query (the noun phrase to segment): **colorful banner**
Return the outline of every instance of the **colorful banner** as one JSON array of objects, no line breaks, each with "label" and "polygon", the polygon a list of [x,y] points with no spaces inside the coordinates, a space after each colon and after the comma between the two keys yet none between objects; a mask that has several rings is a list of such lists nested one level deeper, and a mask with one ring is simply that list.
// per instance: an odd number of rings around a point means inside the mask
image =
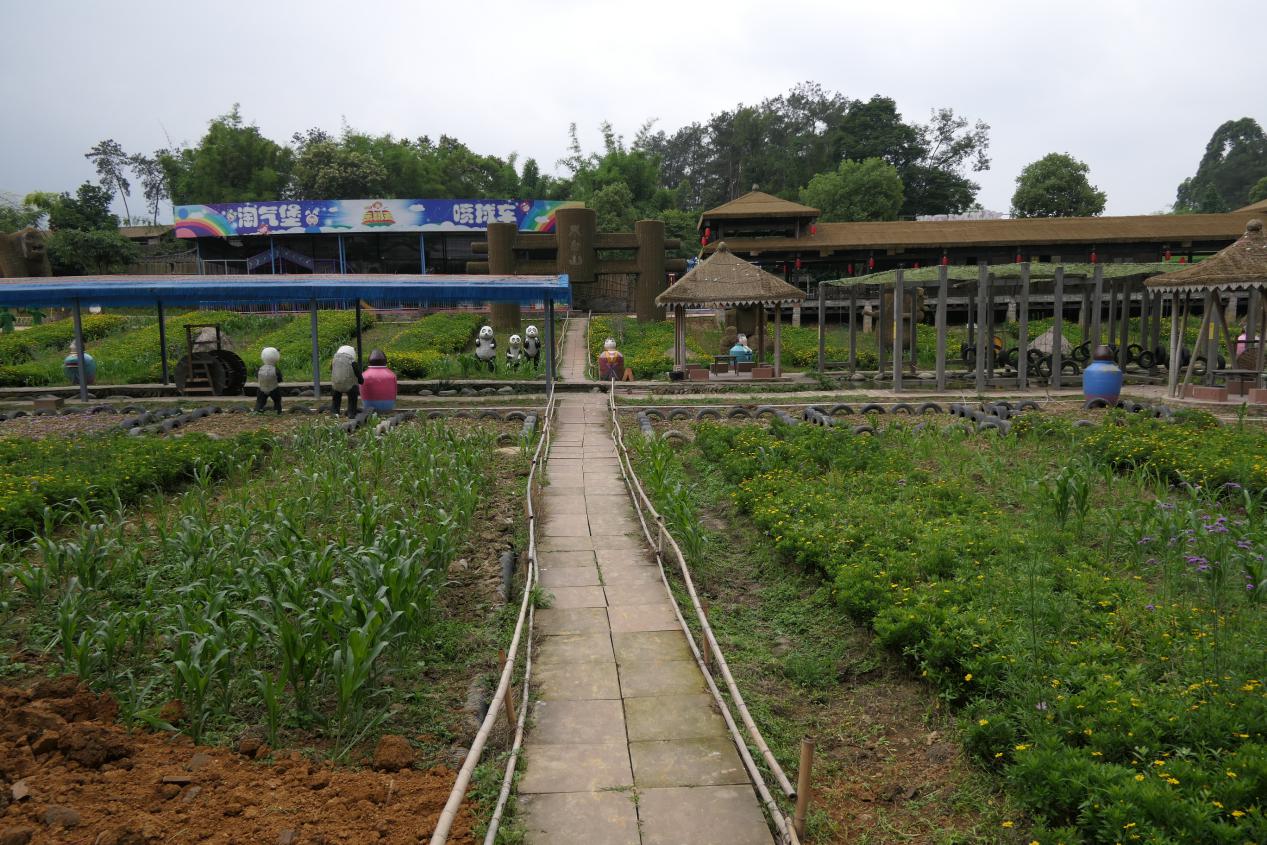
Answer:
[{"label": "colorful banner", "polygon": [[219,237],[223,238],[250,235],[390,233],[461,231],[484,231],[491,222],[515,222],[520,231],[547,233],[555,231],[555,212],[558,208],[578,204],[564,201],[527,200],[488,200],[353,199],[349,200],[302,200],[177,206],[174,216],[175,235],[180,238]]}]

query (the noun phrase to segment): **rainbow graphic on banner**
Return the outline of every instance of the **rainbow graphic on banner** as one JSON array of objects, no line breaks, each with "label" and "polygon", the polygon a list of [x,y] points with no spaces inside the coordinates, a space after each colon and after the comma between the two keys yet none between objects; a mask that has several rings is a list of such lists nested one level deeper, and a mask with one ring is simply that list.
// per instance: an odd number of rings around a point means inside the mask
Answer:
[{"label": "rainbow graphic on banner", "polygon": [[233,224],[222,214],[207,206],[182,206],[177,208],[174,223],[178,237],[232,237],[238,234]]}]

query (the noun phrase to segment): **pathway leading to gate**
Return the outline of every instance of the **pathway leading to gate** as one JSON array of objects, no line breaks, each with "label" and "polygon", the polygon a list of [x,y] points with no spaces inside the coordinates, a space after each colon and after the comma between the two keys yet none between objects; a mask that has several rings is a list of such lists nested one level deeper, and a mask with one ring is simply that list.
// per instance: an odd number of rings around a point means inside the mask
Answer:
[{"label": "pathway leading to gate", "polygon": [[[773,841],[752,786],[677,621],[652,553],[647,547],[619,470],[604,393],[563,395],[558,399],[538,536],[540,584],[551,597],[550,607],[537,611],[530,725],[524,749],[525,767],[518,785],[520,814],[530,843],[557,845],[666,845],[670,844],[769,845]],[[569,334],[568,351],[584,347]]]}]

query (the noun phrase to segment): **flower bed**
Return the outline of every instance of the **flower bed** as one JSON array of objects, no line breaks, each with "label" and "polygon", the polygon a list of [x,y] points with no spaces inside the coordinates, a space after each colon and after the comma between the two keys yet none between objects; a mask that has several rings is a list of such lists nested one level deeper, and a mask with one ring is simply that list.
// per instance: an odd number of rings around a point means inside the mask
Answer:
[{"label": "flower bed", "polygon": [[[1082,439],[1074,429],[1044,431],[1032,425],[1024,439],[979,440],[951,430],[913,434],[899,427],[873,438],[809,426],[763,428],[699,424],[696,443],[707,461],[735,485],[735,501],[787,560],[828,574],[840,610],[873,628],[879,641],[907,657],[941,696],[962,709],[969,751],[983,766],[999,771],[1035,818],[1031,837],[1042,843],[1188,842],[1241,843],[1267,839],[1267,691],[1264,687],[1267,521],[1263,498],[1243,489],[1174,493],[1167,483],[1167,442],[1216,481],[1226,458],[1233,467],[1262,456],[1262,438],[1225,430],[1217,453],[1190,445],[1210,441],[1210,432],[1183,423],[1163,427],[1165,442],[1150,422],[1098,429]],[[1146,469],[1122,478],[1105,469],[1133,464]],[[1131,433],[1157,442],[1130,446]]]}]

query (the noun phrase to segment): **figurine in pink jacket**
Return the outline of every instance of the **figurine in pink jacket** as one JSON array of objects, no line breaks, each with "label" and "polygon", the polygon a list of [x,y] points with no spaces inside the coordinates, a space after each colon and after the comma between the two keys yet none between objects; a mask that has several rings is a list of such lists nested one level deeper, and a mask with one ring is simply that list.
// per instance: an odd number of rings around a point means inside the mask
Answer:
[{"label": "figurine in pink jacket", "polygon": [[381,412],[394,410],[398,389],[396,374],[387,367],[387,358],[382,350],[373,350],[369,358],[368,367],[364,372],[364,382],[360,390],[365,409]]}]

